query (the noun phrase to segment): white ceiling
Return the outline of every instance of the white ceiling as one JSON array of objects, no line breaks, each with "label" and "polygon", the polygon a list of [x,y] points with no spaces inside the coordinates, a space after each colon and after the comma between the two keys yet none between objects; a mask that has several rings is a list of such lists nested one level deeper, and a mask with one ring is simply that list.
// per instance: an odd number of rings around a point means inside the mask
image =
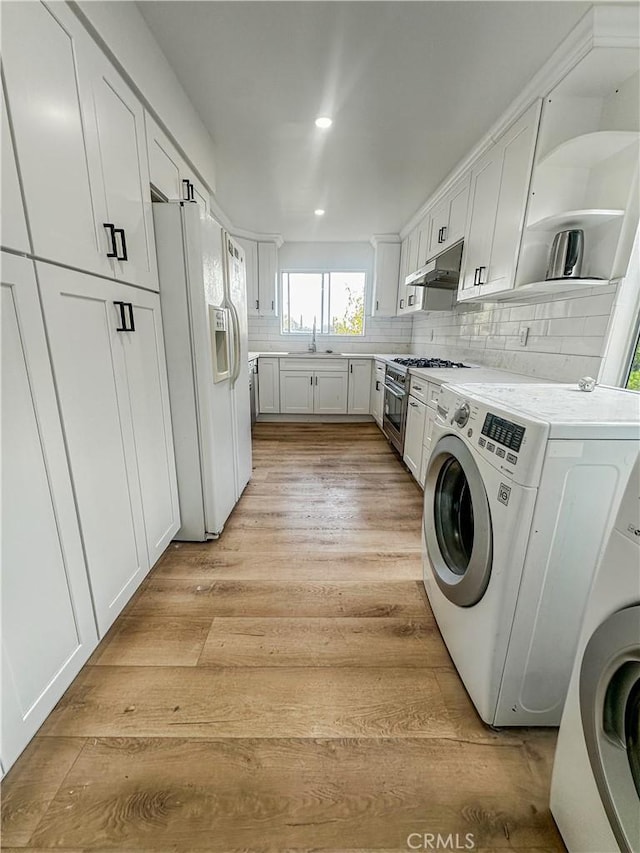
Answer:
[{"label": "white ceiling", "polygon": [[[146,2],[139,8],[212,136],[217,150],[217,200],[236,226],[256,231],[281,233],[286,240],[367,240],[372,233],[398,232],[452,168],[484,134],[590,6],[579,2],[329,2]],[[332,115],[335,125],[328,131],[317,130],[313,122],[318,115]],[[313,215],[316,207],[327,209],[322,220]]]}]

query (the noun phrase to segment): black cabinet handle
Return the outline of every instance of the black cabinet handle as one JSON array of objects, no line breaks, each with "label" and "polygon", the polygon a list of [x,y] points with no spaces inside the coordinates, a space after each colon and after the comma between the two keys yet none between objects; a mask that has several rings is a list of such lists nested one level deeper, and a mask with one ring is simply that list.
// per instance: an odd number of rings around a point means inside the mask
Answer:
[{"label": "black cabinet handle", "polygon": [[353,373],[353,366],[354,365],[350,364],[350,373]]},{"label": "black cabinet handle", "polygon": [[182,179],[183,188],[183,201],[195,201],[194,192],[194,185],[187,179]]},{"label": "black cabinet handle", "polygon": [[380,384],[378,380],[376,380],[375,384],[375,388],[376,392],[380,390]]},{"label": "black cabinet handle", "polygon": [[483,270],[487,270],[485,266],[480,266],[478,269],[478,279],[477,283],[478,285],[482,285],[483,284],[482,279],[482,274]]},{"label": "black cabinet handle", "polygon": [[256,300],[256,310],[260,309],[259,308],[259,300]]},{"label": "black cabinet handle", "polygon": [[[120,319],[120,326],[116,328],[116,332],[135,332],[135,327],[133,309],[133,304],[121,301],[114,301],[114,305],[119,309]],[[127,313],[128,315],[129,322],[127,325]]]},{"label": "black cabinet handle", "polygon": [[313,385],[313,376],[310,377],[310,383],[312,387]]},{"label": "black cabinet handle", "polygon": [[447,228],[448,227],[444,226],[440,228],[438,235],[438,243],[444,243],[446,240],[446,234]]},{"label": "black cabinet handle", "polygon": [[103,223],[103,227],[108,230],[111,242],[111,252],[107,252],[107,258],[117,258],[118,256],[117,247],[115,237],[115,232],[116,230],[114,224],[110,223]]},{"label": "black cabinet handle", "polygon": [[477,286],[479,283],[478,278],[479,272],[479,268],[476,268],[474,272],[474,277],[473,286]]},{"label": "black cabinet handle", "polygon": [[[119,233],[121,240],[122,254],[117,254],[116,256],[118,260],[123,261],[127,261],[128,257],[125,233],[124,229],[120,228],[114,228],[114,235]],[[115,244],[115,236],[114,238],[114,246]]]},{"label": "black cabinet handle", "polygon": [[400,300],[400,304],[399,306],[401,310],[404,309],[404,299],[402,299]]}]

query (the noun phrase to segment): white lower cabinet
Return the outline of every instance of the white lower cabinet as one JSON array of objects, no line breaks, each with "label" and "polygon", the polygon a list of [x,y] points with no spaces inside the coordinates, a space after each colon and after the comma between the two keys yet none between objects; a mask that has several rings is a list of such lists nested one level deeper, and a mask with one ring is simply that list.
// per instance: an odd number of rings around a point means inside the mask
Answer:
[{"label": "white lower cabinet", "polygon": [[176,532],[180,524],[159,300],[156,294],[39,262],[37,266],[54,370],[99,630],[103,635]]},{"label": "white lower cabinet", "polygon": [[313,410],[314,414],[329,414],[338,415],[347,413],[347,405],[349,373],[340,371],[323,371],[315,373],[313,377],[314,381]]},{"label": "white lower cabinet", "polygon": [[314,374],[311,372],[280,370],[280,412],[284,414],[314,414]]},{"label": "white lower cabinet", "polygon": [[378,425],[382,427],[384,407],[384,390],[385,362],[376,361],[374,366],[371,391],[371,412]]},{"label": "white lower cabinet", "polygon": [[347,410],[348,414],[361,415],[367,415],[371,413],[371,375],[372,363],[370,359],[365,358],[363,359],[352,359],[349,361],[348,394],[348,403]]},{"label": "white lower cabinet", "polygon": [[258,373],[259,377],[258,386],[258,409],[261,414],[276,414],[280,413],[280,383],[279,358],[260,357],[258,361]]},{"label": "white lower cabinet", "polygon": [[[9,769],[71,682],[97,643],[97,634],[68,466],[32,261],[2,253],[2,573],[2,728],[0,752],[4,772]],[[88,435],[94,441],[93,454],[100,457],[102,449],[98,441]],[[114,533],[104,522],[105,535]],[[89,389],[77,388],[80,398]],[[85,397],[87,412],[91,402]]]},{"label": "white lower cabinet", "polygon": [[404,461],[416,480],[419,480],[422,464],[424,430],[427,406],[423,402],[409,395],[406,421],[404,451],[403,457]]}]

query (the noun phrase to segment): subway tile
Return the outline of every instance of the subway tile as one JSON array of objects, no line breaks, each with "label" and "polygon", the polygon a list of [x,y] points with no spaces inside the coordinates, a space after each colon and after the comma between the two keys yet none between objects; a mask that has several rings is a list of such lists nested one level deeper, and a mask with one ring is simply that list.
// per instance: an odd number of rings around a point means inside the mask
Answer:
[{"label": "subway tile", "polygon": [[569,317],[567,318],[549,319],[547,334],[553,337],[578,336],[583,334],[585,321],[583,317]]}]

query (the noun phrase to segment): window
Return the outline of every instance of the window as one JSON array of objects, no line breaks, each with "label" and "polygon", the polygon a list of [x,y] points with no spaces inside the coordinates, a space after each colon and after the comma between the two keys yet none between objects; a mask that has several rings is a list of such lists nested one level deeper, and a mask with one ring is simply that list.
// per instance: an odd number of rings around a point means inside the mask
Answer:
[{"label": "window", "polygon": [[626,388],[631,390],[640,391],[640,336],[639,336],[636,343],[635,349],[633,353],[628,377],[627,379]]},{"label": "window", "polygon": [[312,334],[315,325],[318,334],[357,336],[364,335],[364,305],[366,272],[300,272],[288,271],[282,273],[282,334]]}]

